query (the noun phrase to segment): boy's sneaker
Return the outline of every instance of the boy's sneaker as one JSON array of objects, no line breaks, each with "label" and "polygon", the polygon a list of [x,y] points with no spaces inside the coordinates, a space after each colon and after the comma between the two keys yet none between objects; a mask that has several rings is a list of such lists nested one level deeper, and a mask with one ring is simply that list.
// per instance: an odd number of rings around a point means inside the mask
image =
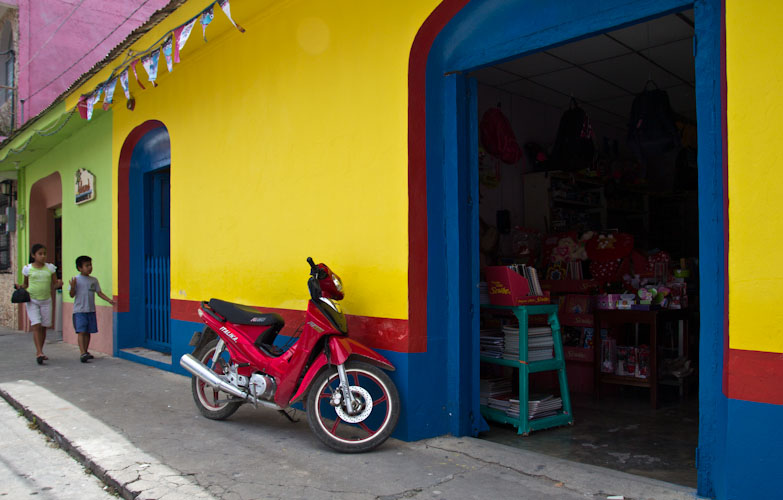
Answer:
[{"label": "boy's sneaker", "polygon": [[80,361],[83,363],[87,363],[90,358],[88,353],[87,353],[80,355]]},{"label": "boy's sneaker", "polygon": [[86,355],[88,360],[94,359],[94,357],[91,353],[87,352]]}]

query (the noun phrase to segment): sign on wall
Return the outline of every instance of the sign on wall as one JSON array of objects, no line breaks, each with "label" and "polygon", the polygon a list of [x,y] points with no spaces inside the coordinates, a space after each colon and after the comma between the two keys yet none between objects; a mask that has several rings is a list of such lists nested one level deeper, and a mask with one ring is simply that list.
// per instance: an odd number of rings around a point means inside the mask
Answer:
[{"label": "sign on wall", "polygon": [[75,172],[75,203],[80,204],[91,201],[95,198],[95,178],[93,174],[87,170],[80,168]]}]

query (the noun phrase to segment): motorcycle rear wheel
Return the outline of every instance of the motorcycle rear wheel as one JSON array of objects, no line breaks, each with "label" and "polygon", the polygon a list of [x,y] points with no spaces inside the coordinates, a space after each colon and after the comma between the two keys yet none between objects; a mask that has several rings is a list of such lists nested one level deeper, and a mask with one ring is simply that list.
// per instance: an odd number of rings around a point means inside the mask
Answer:
[{"label": "motorcycle rear wheel", "polygon": [[[231,416],[241,406],[243,402],[226,401],[234,398],[234,396],[213,388],[197,377],[193,376],[191,382],[193,398],[198,409],[204,417],[214,420],[223,420]],[[219,340],[214,339],[193,353],[193,356],[217,374],[224,374],[228,361],[227,353],[224,349],[216,363],[212,365],[212,359]]]},{"label": "motorcycle rear wheel", "polygon": [[355,415],[348,415],[342,407],[338,409],[330,404],[333,392],[339,387],[339,378],[335,368],[324,368],[313,382],[307,397],[307,414],[309,426],[316,436],[326,445],[338,451],[346,453],[355,453],[368,451],[380,445],[390,436],[396,425],[400,412],[400,400],[396,387],[387,374],[377,367],[360,361],[350,361],[344,364],[353,397],[360,401],[360,411]]}]

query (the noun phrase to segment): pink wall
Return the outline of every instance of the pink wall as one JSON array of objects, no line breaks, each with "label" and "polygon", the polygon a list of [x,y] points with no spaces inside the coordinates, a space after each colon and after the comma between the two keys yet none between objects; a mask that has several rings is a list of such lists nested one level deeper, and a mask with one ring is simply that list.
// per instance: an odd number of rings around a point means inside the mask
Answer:
[{"label": "pink wall", "polygon": [[[17,68],[18,74],[19,98],[24,100],[24,121],[29,120],[47,107],[79,77],[102,59],[134,30],[145,22],[157,10],[168,4],[168,0],[84,0],[79,2],[71,0],[17,0],[19,15],[19,56]],[[24,122],[18,119],[19,124]]]},{"label": "pink wall", "polygon": [[[89,349],[92,352],[99,352],[113,356],[113,308],[110,306],[105,306],[96,304],[96,313],[98,325],[98,333],[92,334]],[[63,341],[70,344],[77,345],[77,336],[75,332],[72,319],[73,309],[73,303],[64,301],[62,309],[63,318]]]}]

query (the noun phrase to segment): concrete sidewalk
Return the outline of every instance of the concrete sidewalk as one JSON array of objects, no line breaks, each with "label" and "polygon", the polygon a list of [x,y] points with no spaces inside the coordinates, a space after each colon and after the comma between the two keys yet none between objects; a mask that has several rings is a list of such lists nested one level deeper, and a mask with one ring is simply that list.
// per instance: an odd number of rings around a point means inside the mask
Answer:
[{"label": "concrete sidewalk", "polygon": [[37,366],[30,334],[0,329],[0,395],[29,418],[94,473],[126,498],[313,499],[493,499],[497,498],[560,499],[623,497],[627,499],[693,499],[696,491],[684,487],[511,448],[478,439],[445,437],[410,443],[390,440],[372,453],[342,456],[324,447],[309,430],[305,415],[297,412],[299,421],[293,424],[274,411],[244,406],[227,421],[216,422],[201,417],[192,400],[189,378],[115,358],[100,356],[88,364],[79,363],[77,347],[61,343],[48,344],[44,349],[50,359],[45,366]]}]

